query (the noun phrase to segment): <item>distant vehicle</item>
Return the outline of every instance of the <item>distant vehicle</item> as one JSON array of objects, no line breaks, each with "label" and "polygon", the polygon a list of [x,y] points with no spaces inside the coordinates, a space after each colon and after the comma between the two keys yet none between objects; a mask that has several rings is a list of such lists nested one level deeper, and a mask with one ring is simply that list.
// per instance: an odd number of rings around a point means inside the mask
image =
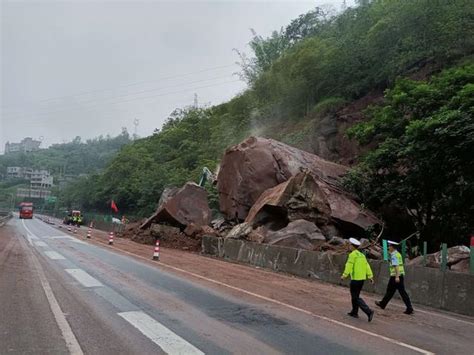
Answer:
[{"label": "distant vehicle", "polygon": [[22,219],[32,219],[33,217],[33,203],[31,202],[21,202],[19,206],[19,218]]},{"label": "distant vehicle", "polygon": [[[63,224],[70,225],[74,225],[74,224],[78,225],[82,224],[82,219],[81,211],[77,210],[73,210],[71,211],[67,211],[67,215],[65,216],[63,220]],[[80,220],[81,222],[74,222],[74,217],[80,217]]]}]

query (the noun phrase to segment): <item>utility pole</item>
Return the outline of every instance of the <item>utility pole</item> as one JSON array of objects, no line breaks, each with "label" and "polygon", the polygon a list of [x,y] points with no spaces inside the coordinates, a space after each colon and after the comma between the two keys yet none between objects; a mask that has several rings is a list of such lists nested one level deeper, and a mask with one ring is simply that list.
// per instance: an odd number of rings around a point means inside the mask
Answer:
[{"label": "utility pole", "polygon": [[133,140],[137,139],[137,130],[139,123],[139,119],[135,118],[133,122],[134,126],[134,131]]},{"label": "utility pole", "polygon": [[194,108],[198,108],[198,96],[196,92],[194,95]]}]

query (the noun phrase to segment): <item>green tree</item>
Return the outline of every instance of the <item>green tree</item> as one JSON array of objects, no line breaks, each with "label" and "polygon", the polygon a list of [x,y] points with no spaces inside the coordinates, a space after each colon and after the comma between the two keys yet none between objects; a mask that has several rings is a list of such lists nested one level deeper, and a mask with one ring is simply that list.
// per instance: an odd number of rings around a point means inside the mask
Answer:
[{"label": "green tree", "polygon": [[399,80],[393,89],[387,91],[385,104],[370,111],[371,120],[354,126],[349,132],[350,136],[357,138],[362,144],[376,144],[376,148],[369,152],[358,167],[353,170],[347,181],[347,185],[360,195],[363,200],[369,207],[380,210],[384,206],[393,205],[405,211],[412,219],[414,225],[420,233],[422,240],[442,241],[452,243],[463,243],[474,226],[474,161],[472,157],[474,150],[474,64],[470,64],[445,71],[428,82],[417,82],[405,79]]}]

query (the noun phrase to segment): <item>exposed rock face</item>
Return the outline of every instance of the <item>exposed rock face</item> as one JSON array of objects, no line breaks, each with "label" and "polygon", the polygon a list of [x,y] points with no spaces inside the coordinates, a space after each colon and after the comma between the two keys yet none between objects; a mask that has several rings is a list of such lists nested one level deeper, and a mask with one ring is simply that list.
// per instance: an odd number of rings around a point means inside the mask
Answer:
[{"label": "exposed rock face", "polygon": [[338,185],[339,178],[346,173],[347,167],[324,160],[317,156],[300,150],[274,140],[257,137],[251,137],[243,142],[227,150],[222,160],[217,183],[220,200],[220,211],[229,219],[245,220],[250,209],[264,191],[286,181],[293,176],[304,170],[308,171],[316,178],[329,185]]},{"label": "exposed rock face", "polygon": [[290,223],[284,228],[274,232],[273,231],[269,231],[266,236],[264,242],[270,244],[292,247],[302,249],[312,250],[317,246],[325,242],[326,239],[317,226],[313,223],[306,220],[297,220]]},{"label": "exposed rock face", "polygon": [[163,200],[157,211],[140,226],[141,229],[147,228],[152,223],[168,224],[182,229],[191,224],[198,226],[209,225],[211,218],[211,211],[208,205],[207,194],[205,189],[192,182],[188,182],[180,189],[169,194],[159,201]]}]

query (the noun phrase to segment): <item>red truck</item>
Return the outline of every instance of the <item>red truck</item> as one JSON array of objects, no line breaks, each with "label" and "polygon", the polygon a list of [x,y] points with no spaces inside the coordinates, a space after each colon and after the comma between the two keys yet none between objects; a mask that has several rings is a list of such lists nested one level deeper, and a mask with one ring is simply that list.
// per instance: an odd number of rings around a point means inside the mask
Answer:
[{"label": "red truck", "polygon": [[31,202],[21,202],[19,206],[19,218],[22,219],[32,219],[33,217],[33,203]]}]

